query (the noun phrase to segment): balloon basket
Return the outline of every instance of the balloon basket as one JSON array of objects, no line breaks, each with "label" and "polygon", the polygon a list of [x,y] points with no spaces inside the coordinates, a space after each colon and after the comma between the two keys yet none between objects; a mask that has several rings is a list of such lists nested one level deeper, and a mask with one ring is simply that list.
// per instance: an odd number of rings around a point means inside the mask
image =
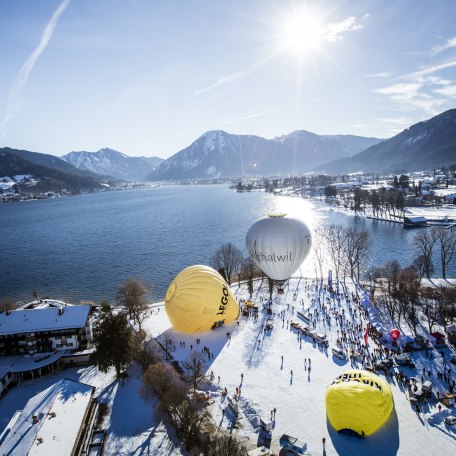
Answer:
[{"label": "balloon basket", "polygon": [[283,287],[279,287],[277,290],[278,294],[283,295],[284,293],[284,289]]}]

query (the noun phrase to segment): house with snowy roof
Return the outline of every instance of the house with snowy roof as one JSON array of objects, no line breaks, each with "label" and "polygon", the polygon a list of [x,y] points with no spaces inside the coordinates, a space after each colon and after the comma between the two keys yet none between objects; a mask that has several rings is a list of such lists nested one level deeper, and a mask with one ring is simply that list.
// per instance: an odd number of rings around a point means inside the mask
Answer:
[{"label": "house with snowy roof", "polygon": [[93,398],[95,387],[79,382],[68,379],[63,379],[31,398],[25,405],[23,410],[19,410],[11,417],[10,421],[0,436],[0,454],[37,455],[54,455],[99,454],[91,452],[93,431],[98,412],[98,402]]},{"label": "house with snowy roof", "polygon": [[89,317],[91,309],[91,305],[71,306],[50,306],[35,307],[26,309],[23,308],[0,313],[0,355],[7,355],[27,354],[32,355],[43,352],[50,352],[69,349],[85,348],[88,342],[92,341],[93,334]]}]

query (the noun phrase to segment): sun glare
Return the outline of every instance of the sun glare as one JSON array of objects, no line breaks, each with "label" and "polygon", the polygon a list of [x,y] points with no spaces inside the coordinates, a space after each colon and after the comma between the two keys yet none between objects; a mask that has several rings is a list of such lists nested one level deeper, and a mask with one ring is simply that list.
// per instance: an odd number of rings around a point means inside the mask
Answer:
[{"label": "sun glare", "polygon": [[306,10],[303,10],[296,13],[286,21],[284,28],[283,43],[284,47],[294,52],[301,54],[305,54],[317,50],[320,46],[324,37],[324,28],[317,15],[314,14]]}]

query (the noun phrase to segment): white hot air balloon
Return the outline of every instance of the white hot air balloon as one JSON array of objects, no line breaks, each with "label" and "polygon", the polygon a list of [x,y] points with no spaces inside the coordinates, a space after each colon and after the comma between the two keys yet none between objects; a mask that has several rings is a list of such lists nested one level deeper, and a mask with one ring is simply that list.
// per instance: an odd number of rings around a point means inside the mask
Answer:
[{"label": "white hot air balloon", "polygon": [[249,229],[246,236],[246,244],[249,254],[255,262],[271,279],[281,281],[287,280],[300,266],[309,253],[311,246],[311,234],[309,229],[305,223],[297,218],[287,216],[287,214],[272,214],[267,217],[260,218]]}]

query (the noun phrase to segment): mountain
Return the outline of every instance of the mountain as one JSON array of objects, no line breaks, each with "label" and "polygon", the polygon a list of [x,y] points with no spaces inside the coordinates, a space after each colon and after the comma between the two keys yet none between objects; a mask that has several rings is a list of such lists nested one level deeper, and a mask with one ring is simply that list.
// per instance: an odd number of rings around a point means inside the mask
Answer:
[{"label": "mountain", "polygon": [[450,109],[428,120],[415,124],[393,137],[371,147],[349,158],[345,158],[334,161],[316,168],[320,171],[331,173],[343,173],[360,171],[371,172],[420,171],[418,170],[437,168],[456,163],[456,109]]},{"label": "mountain", "polygon": [[140,158],[146,161],[154,168],[158,167],[164,160],[164,159],[159,157],[153,156],[155,157],[149,157],[141,156],[138,158]]},{"label": "mountain", "polygon": [[[32,175],[33,179],[37,181],[34,186],[28,186],[24,184],[18,184],[22,191],[39,192],[44,192],[48,191],[78,193],[84,191],[93,191],[102,187],[102,181],[100,176],[93,177],[88,175],[82,175],[79,169],[77,173],[71,173],[65,172],[57,168],[50,168],[22,158],[22,152],[28,152],[20,150],[21,154],[15,154],[16,150],[8,148],[2,148],[0,151],[0,176],[5,177],[5,176],[12,177],[16,175]],[[36,155],[30,155],[24,154],[32,157],[36,160]],[[37,153],[30,153],[33,154],[42,155]]]},{"label": "mountain", "polygon": [[157,157],[131,157],[112,149],[107,148],[103,148],[96,152],[78,151],[71,152],[61,157],[65,161],[82,170],[86,170],[101,175],[107,175],[124,180],[143,181],[147,175],[164,160]]},{"label": "mountain", "polygon": [[219,130],[206,132],[189,146],[163,162],[149,175],[148,180],[171,180],[242,176],[247,175],[267,175],[306,172],[319,165],[338,158],[352,155],[380,141],[379,139],[353,136],[321,136],[305,131],[295,131],[288,135],[275,138],[270,140],[254,135],[235,135]]},{"label": "mountain", "polygon": [[0,148],[0,153],[2,152],[14,155],[28,162],[48,168],[59,170],[65,173],[96,177],[94,173],[79,169],[71,164],[57,157],[52,155],[24,150],[9,148],[10,147]]}]

